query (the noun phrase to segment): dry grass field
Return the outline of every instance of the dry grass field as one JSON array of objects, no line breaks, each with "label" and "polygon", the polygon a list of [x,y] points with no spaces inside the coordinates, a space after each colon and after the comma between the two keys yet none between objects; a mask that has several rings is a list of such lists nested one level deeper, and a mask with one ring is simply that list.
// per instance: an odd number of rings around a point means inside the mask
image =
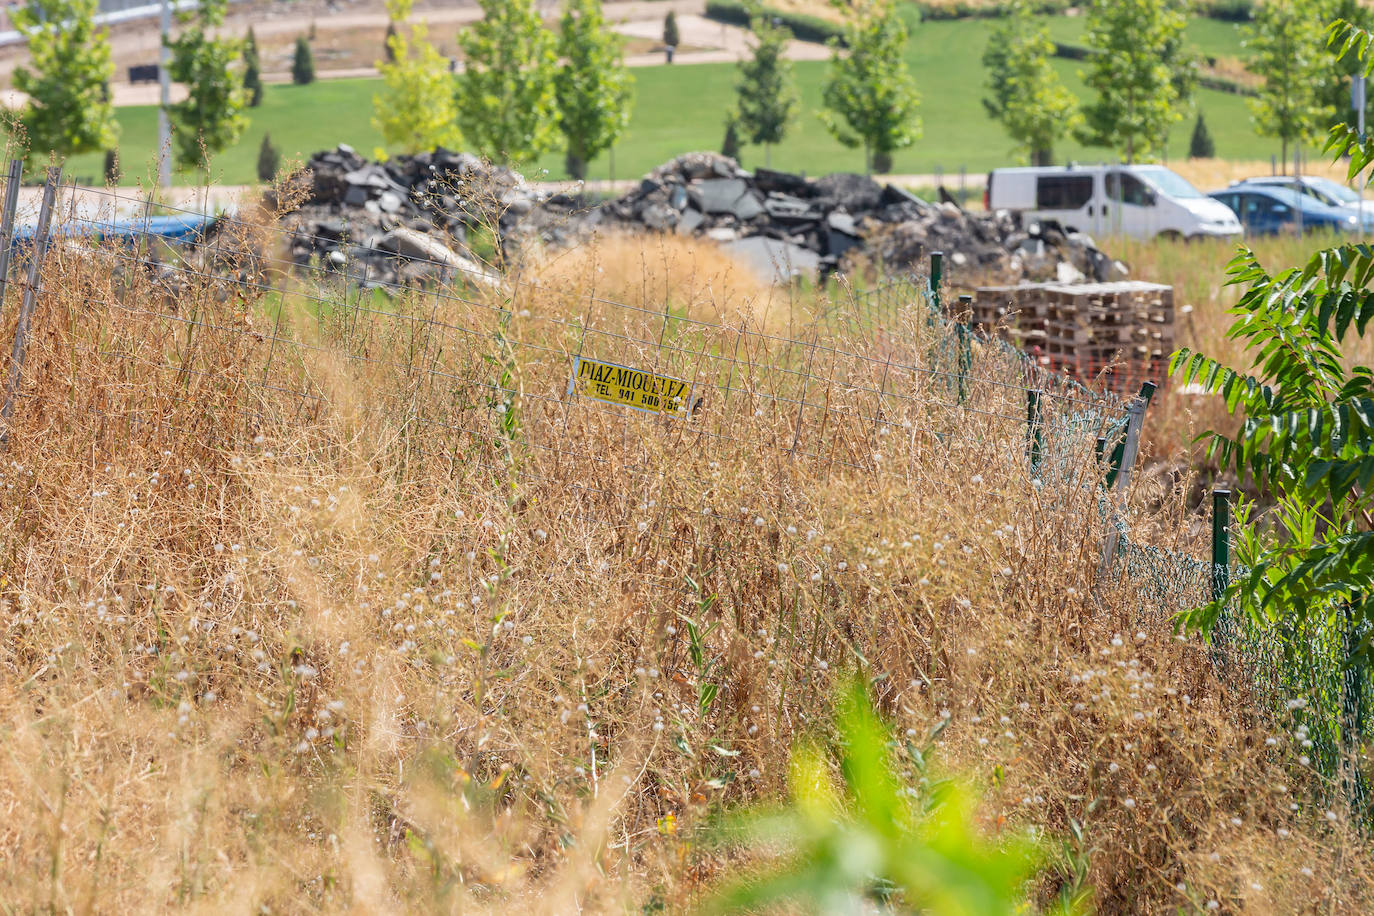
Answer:
[{"label": "dry grass field", "polygon": [[[1025,892],[1031,913],[1085,891],[1099,913],[1367,913],[1374,899],[1365,841],[1301,757],[1300,740],[1195,638],[1176,638],[1165,612],[1128,580],[1097,574],[1103,535],[1091,438],[1063,434],[1042,480],[1027,475],[1023,389],[975,371],[962,404],[934,354],[942,341],[917,297],[878,332],[863,321],[805,324],[797,316],[855,309],[849,292],[781,294],[759,287],[708,247],[677,239],[623,240],[528,265],[501,290],[356,299],[334,285],[288,277],[271,232],[248,224],[178,271],[150,269],[126,248],[63,245],[49,255],[0,485],[0,900],[12,911],[512,912],[690,912],[758,856],[712,839],[722,812],[785,797],[789,749],[801,736],[826,733],[834,688],[860,671],[901,735],[933,738],[932,768],[968,779],[980,792],[979,828],[992,839],[1030,826],[1044,838],[1045,866]],[[704,403],[690,422],[565,395],[575,355],[691,378]],[[1135,494],[1129,516],[1136,537],[1200,554],[1180,488]],[[1091,405],[1050,397],[1050,421],[1071,417]]]}]

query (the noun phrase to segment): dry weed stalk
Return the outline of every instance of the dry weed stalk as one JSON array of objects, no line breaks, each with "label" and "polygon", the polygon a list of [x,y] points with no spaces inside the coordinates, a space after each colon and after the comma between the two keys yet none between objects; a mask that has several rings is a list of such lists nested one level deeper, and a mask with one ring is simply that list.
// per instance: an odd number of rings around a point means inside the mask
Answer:
[{"label": "dry weed stalk", "polygon": [[[1089,437],[1064,448],[1040,485],[1026,475],[1022,390],[975,379],[961,408],[950,376],[899,368],[941,346],[918,308],[882,346],[810,327],[793,339],[765,334],[745,303],[724,321],[614,306],[570,269],[554,285],[501,297],[337,298],[321,306],[244,281],[289,288],[260,263],[224,270],[226,242],[194,271],[151,270],[117,248],[64,247],[47,264],[29,377],[0,484],[1,591],[0,766],[0,897],[15,907],[87,911],[167,908],[472,912],[689,909],[713,878],[742,864],[698,844],[696,831],[724,806],[781,793],[792,739],[825,726],[835,677],[858,666],[873,676],[882,707],[915,737],[940,724],[939,765],[980,781],[987,829],[1032,823],[1055,837],[1082,836],[1032,892],[1042,902],[1085,880],[1103,912],[1167,912],[1217,903],[1224,911],[1360,911],[1370,905],[1369,872],[1353,827],[1311,811],[1290,741],[1255,714],[1242,689],[1217,681],[1205,648],[1146,621],[1130,583],[1094,582],[1101,539]],[[564,395],[574,354],[690,378],[704,402],[690,423]]]}]

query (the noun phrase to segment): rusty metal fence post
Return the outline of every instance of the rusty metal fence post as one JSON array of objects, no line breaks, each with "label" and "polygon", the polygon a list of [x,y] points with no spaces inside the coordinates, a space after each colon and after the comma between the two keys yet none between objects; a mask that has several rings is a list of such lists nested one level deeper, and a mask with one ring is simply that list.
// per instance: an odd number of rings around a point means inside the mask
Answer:
[{"label": "rusty metal fence post", "polygon": [[2,308],[7,288],[10,264],[14,239],[14,223],[17,207],[17,200],[22,180],[23,160],[16,159],[9,162],[6,180],[3,211],[0,215],[0,252],[0,308]]},{"label": "rusty metal fence post", "polygon": [[0,415],[4,427],[0,431],[0,453],[8,449],[12,415],[21,384],[32,318],[41,279],[42,264],[51,240],[51,223],[57,188],[61,175],[61,167],[50,167],[47,172],[28,271],[17,322],[4,403]]}]

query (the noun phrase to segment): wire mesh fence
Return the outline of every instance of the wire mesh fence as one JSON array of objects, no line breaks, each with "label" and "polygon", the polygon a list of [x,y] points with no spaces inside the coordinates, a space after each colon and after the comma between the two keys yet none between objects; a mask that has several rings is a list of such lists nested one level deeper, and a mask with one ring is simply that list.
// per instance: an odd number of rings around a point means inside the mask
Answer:
[{"label": "wire mesh fence", "polygon": [[[929,275],[898,277],[868,290],[842,289],[795,330],[784,335],[745,313],[728,320],[668,303],[661,309],[638,307],[581,291],[491,275],[419,253],[381,252],[405,262],[406,270],[381,276],[367,267],[378,253],[341,241],[327,258],[294,257],[298,232],[269,214],[208,217],[110,191],[61,187],[53,174],[36,229],[27,233],[5,226],[5,250],[16,253],[26,309],[5,307],[6,330],[16,339],[4,433],[21,429],[29,444],[56,437],[94,454],[114,454],[134,441],[210,451],[236,448],[338,415],[363,428],[374,417],[405,418],[394,446],[419,464],[481,471],[473,499],[535,499],[541,488],[575,491],[578,516],[608,535],[684,543],[695,537],[682,519],[708,517],[721,543],[755,516],[709,500],[709,487],[680,488],[685,475],[708,480],[715,456],[804,467],[814,474],[861,475],[927,446],[1014,454],[1050,501],[1127,486],[1148,390],[1132,402],[1056,373],[971,321],[962,304],[942,301],[941,262],[933,257]],[[1274,713],[1302,709],[1317,768],[1335,779],[1366,726],[1367,672],[1347,665],[1355,629],[1336,620],[1290,633],[1231,615],[1218,627],[1216,658],[1229,677],[1240,671]],[[1144,544],[1131,535],[1116,492],[1096,500],[1108,541],[1102,572],[1131,582],[1142,615],[1164,621],[1209,599],[1218,573],[1215,563]],[[664,589],[682,588],[681,569],[654,572]],[[1363,781],[1356,775],[1349,788],[1363,805]],[[574,481],[562,469],[571,462],[581,469]]]}]

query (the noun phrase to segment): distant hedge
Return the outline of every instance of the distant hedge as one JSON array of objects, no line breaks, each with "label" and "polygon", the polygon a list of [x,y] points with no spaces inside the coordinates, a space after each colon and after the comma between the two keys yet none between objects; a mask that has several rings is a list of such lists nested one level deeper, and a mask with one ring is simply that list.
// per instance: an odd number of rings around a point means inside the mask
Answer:
[{"label": "distant hedge", "polygon": [[[921,19],[929,21],[992,18],[1004,17],[1010,13],[1013,4],[1007,2],[979,3],[974,0],[957,0],[951,3],[939,4],[916,2],[911,4],[919,11]],[[787,25],[796,39],[825,44],[833,37],[843,43],[843,27],[833,22],[817,17],[763,6],[758,9],[764,15],[778,20]],[[1248,22],[1253,18],[1254,0],[1198,0],[1194,8],[1197,15],[1229,22]],[[707,0],[706,16],[714,20],[748,28],[750,20],[750,7],[740,0]],[[1031,4],[1033,11],[1042,14],[1059,14],[1076,5],[1078,0],[1037,0]]]},{"label": "distant hedge", "polygon": [[[980,3],[972,2],[956,2],[944,4],[937,4],[917,2],[913,4],[919,11],[922,19],[929,21],[986,18],[999,18],[1009,15],[1013,5],[1008,2]],[[1055,14],[1062,13],[1076,4],[1075,0],[1038,0],[1030,4],[1033,12],[1039,14]]]},{"label": "distant hedge", "polygon": [[1194,7],[1196,13],[1203,17],[1232,22],[1248,22],[1253,19],[1255,0],[1200,0]]},{"label": "distant hedge", "polygon": [[[763,16],[776,19],[789,28],[796,39],[824,44],[834,38],[844,43],[843,28],[839,25],[817,17],[785,11],[764,6],[757,9]],[[738,0],[708,0],[706,7],[706,17],[714,20],[747,28],[750,23],[751,7]]]}]

